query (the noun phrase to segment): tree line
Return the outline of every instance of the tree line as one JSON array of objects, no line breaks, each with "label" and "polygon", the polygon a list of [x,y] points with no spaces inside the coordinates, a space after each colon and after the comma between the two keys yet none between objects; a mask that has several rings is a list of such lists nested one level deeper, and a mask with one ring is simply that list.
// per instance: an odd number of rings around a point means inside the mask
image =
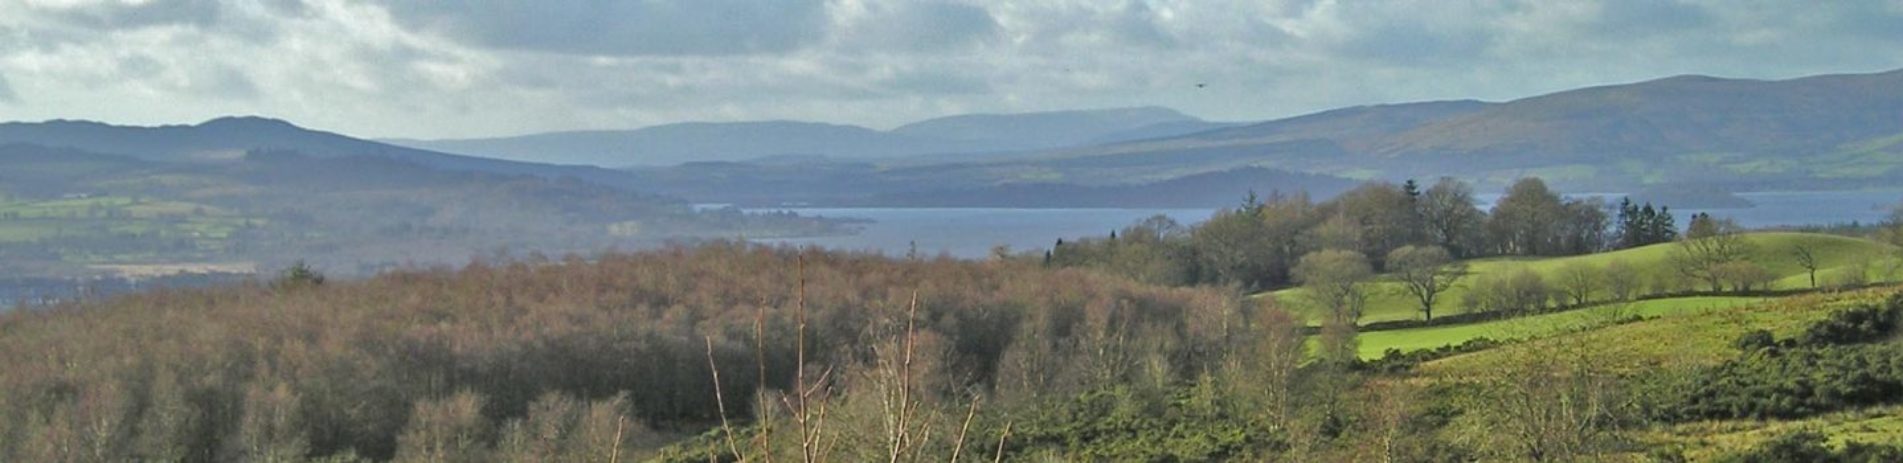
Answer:
[{"label": "tree line", "polygon": [[1317,202],[1305,194],[1273,193],[1265,199],[1252,195],[1238,207],[1220,211],[1199,226],[1185,227],[1166,217],[1151,218],[1104,237],[1057,242],[1046,258],[1050,265],[1096,267],[1151,283],[1232,285],[1251,291],[1299,284],[1296,268],[1309,253],[1331,250],[1358,254],[1376,274],[1394,271],[1393,257],[1426,258],[1418,250],[1394,256],[1402,247],[1437,248],[1453,260],[1495,256],[1567,256],[1667,242],[1678,238],[1670,208],[1622,200],[1616,211],[1597,198],[1566,198],[1539,179],[1530,177],[1513,183],[1488,212],[1479,209],[1473,187],[1463,181],[1445,177],[1423,190],[1413,180],[1399,185],[1381,181],[1368,182],[1327,201]]}]

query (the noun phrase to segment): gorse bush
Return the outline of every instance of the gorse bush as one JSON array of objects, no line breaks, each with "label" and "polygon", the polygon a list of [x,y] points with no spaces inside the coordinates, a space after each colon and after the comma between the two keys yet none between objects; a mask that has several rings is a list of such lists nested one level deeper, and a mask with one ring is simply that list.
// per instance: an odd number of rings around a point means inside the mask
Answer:
[{"label": "gorse bush", "polygon": [[1903,313],[1903,294],[1877,304],[1838,311],[1810,326],[1796,338],[1779,341],[1763,330],[1746,333],[1733,343],[1743,351],[1739,358],[1681,377],[1654,384],[1652,411],[1655,416],[1671,421],[1743,418],[1797,418],[1854,407],[1903,402],[1903,343],[1871,343],[1895,337],[1899,313]]},{"label": "gorse bush", "polygon": [[1903,447],[1850,441],[1838,448],[1827,446],[1827,436],[1813,431],[1800,431],[1783,435],[1767,441],[1748,451],[1722,457],[1716,460],[1725,463],[1887,463],[1903,461]]},{"label": "gorse bush", "polygon": [[1655,396],[1666,399],[1657,412],[1660,417],[1673,421],[1745,418],[1759,419],[1804,417],[1853,407],[1892,403],[1903,399],[1903,345],[1864,345],[1826,348],[1805,348],[1780,351],[1760,351],[1696,373],[1691,380],[1655,391]]},{"label": "gorse bush", "polygon": [[1799,345],[1810,346],[1840,344],[1868,343],[1890,339],[1896,335],[1899,322],[1903,320],[1903,294],[1892,297],[1882,304],[1853,308],[1832,313],[1827,319],[1809,326],[1795,341]]},{"label": "gorse bush", "polygon": [[[1233,295],[1211,290],[1162,288],[1080,271],[1046,269],[1033,263],[890,259],[872,255],[716,244],[582,259],[476,263],[459,270],[400,271],[364,281],[327,283],[285,292],[263,285],[207,290],[155,292],[97,302],[0,315],[0,461],[56,461],[59,456],[84,454],[97,461],[153,460],[236,461],[330,457],[469,461],[570,458],[594,461],[607,450],[626,462],[668,435],[702,432],[721,421],[710,364],[718,365],[727,417],[745,424],[758,415],[756,393],[780,394],[792,387],[800,338],[811,373],[833,369],[829,387],[847,388],[875,382],[865,370],[890,354],[876,347],[904,328],[909,300],[917,293],[918,393],[951,408],[973,394],[989,396],[992,403],[1066,396],[1117,382],[1167,383],[1197,377],[1222,363],[1230,345],[1250,339]],[[800,336],[795,309],[803,301],[806,332]]]}]

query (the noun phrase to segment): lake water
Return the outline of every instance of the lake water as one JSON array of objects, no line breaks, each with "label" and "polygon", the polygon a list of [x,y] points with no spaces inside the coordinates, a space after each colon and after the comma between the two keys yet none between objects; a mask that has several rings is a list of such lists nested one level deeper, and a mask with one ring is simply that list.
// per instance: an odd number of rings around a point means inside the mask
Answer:
[{"label": "lake water", "polygon": [[921,255],[933,256],[942,252],[961,258],[987,257],[993,246],[1004,245],[1018,251],[1048,249],[1056,239],[1086,236],[1102,236],[1140,220],[1159,214],[1166,215],[1186,225],[1206,220],[1214,209],[1027,209],[1005,208],[794,208],[783,209],[810,216],[866,218],[875,221],[864,225],[860,234],[845,236],[755,240],[764,243],[805,245],[809,244],[836,249],[882,252],[891,256],[903,256],[915,245]]},{"label": "lake water", "polygon": [[[856,235],[807,238],[755,240],[763,243],[810,244],[835,249],[877,251],[894,256],[904,255],[915,244],[922,255],[935,255],[942,252],[958,257],[975,258],[987,256],[994,245],[1005,245],[1016,251],[1048,249],[1056,239],[1101,236],[1156,214],[1167,215],[1186,225],[1206,220],[1215,210],[1211,209],[1100,209],[932,208],[794,208],[786,209],[803,215],[873,219]],[[1750,228],[1855,222],[1870,223],[1885,220],[1890,206],[1903,200],[1903,191],[1789,192],[1738,193],[1757,206],[1751,208],[1713,210],[1673,209],[1679,226],[1683,227],[1692,213],[1708,212],[1717,217],[1729,217]],[[1496,196],[1481,196],[1483,211]],[[1616,201],[1618,194],[1591,194]]]}]

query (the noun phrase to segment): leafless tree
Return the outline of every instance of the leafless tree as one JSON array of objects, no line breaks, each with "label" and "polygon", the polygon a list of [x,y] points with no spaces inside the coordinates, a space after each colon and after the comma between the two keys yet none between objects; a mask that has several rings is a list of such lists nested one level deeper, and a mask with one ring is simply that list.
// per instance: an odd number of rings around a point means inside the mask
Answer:
[{"label": "leafless tree", "polygon": [[1454,261],[1448,250],[1438,246],[1405,246],[1392,251],[1387,258],[1388,268],[1397,280],[1402,283],[1401,291],[1418,301],[1424,320],[1431,321],[1438,297],[1467,274],[1467,266]]}]

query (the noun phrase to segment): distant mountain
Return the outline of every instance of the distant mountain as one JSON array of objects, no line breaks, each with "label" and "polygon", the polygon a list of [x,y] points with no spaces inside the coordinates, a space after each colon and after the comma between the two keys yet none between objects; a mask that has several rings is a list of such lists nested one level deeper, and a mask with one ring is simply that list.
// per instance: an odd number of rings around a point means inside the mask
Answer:
[{"label": "distant mountain", "polygon": [[1014,114],[971,114],[931,119],[894,128],[891,133],[926,139],[954,140],[978,143],[1013,150],[1045,149],[1099,143],[1106,140],[1117,141],[1184,134],[1223,127],[1225,125],[1206,122],[1167,108],[1156,107],[1045,112]]},{"label": "distant mountain", "polygon": [[584,131],[548,133],[513,137],[453,140],[388,140],[392,143],[416,147],[522,161],[617,167],[644,165],[668,165],[706,161],[734,161],[783,156],[820,156],[855,158],[903,156],[982,148],[976,144],[924,139],[888,133],[856,126],[786,121],[711,123],[679,123],[622,131]]},{"label": "distant mountain", "polygon": [[152,127],[123,126],[87,121],[57,120],[53,121],[0,123],[0,144],[27,144],[122,156],[149,161],[168,162],[224,162],[242,159],[251,151],[289,151],[316,158],[363,156],[383,157],[433,168],[513,175],[531,175],[550,178],[571,177],[622,187],[634,187],[626,173],[593,167],[561,166],[489,159],[415,149],[302,128],[285,121],[258,117],[224,117],[193,125],[172,125]]},{"label": "distant mountain", "polygon": [[744,161],[753,159],[793,156],[857,159],[886,159],[910,156],[1027,151],[1164,136],[1172,136],[1228,126],[1199,120],[1167,108],[1138,108],[990,115],[968,115],[926,120],[885,132],[856,126],[787,121],[671,124],[630,130],[560,132],[512,137],[452,140],[386,140],[390,143],[412,147],[522,161],[614,167],[675,165],[692,162]]},{"label": "distant mountain", "polygon": [[[170,162],[17,142],[0,144],[0,232],[0,273],[17,277],[77,277],[116,272],[116,265],[162,265],[183,269],[227,265],[273,271],[300,259],[336,275],[365,275],[398,266],[455,265],[500,249],[556,255],[660,244],[669,240],[750,236],[801,236],[847,232],[837,221],[782,215],[751,215],[733,211],[701,211],[684,201],[575,179],[438,168],[390,156],[333,152],[318,156],[283,148],[248,148],[237,158]],[[143,150],[149,158],[163,157],[165,149]],[[606,171],[627,178],[633,173]]]},{"label": "distant mountain", "polygon": [[1393,179],[1452,175],[1498,184],[1523,175],[1538,175],[1574,188],[1636,188],[1654,184],[1695,182],[1729,189],[1836,188],[1893,184],[1903,176],[1903,70],[1872,74],[1832,75],[1774,81],[1685,76],[1628,84],[1579,89],[1500,103],[1453,101],[1358,107],[1180,136],[1041,152],[993,162],[1002,165],[1033,163],[1127,164],[1135,160],[1168,159],[1151,166],[1150,173],[1221,170],[1242,163],[1308,172]]}]

